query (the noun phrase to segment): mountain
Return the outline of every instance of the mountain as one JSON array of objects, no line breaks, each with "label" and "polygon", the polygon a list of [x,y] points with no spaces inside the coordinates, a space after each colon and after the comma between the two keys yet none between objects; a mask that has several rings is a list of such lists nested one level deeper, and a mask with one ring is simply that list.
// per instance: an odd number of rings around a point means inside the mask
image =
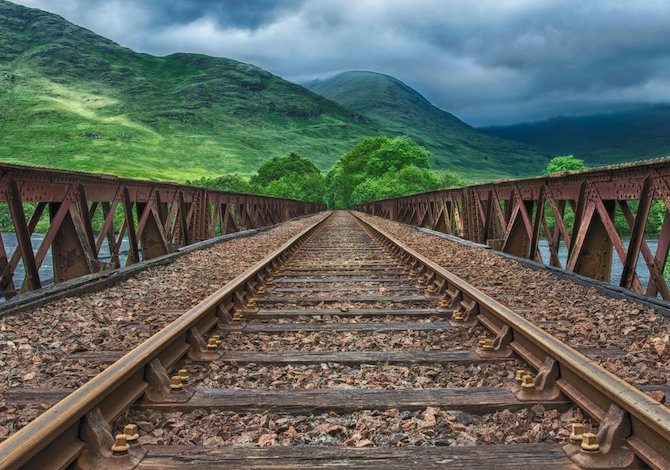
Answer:
[{"label": "mountain", "polygon": [[328,79],[314,81],[306,84],[311,90],[352,110],[367,117],[374,123],[394,134],[406,134],[431,150],[438,167],[453,168],[472,180],[482,180],[513,175],[520,176],[543,173],[548,159],[542,152],[521,144],[486,135],[476,130],[453,115],[434,106],[418,92],[396,78],[379,73],[364,71],[345,72]]},{"label": "mountain", "polygon": [[179,180],[227,172],[252,172],[266,159],[293,151],[309,156],[323,169],[328,169],[341,154],[360,140],[380,132],[367,119],[298,85],[282,79],[260,68],[233,60],[194,54],[176,54],[160,57],[137,53],[52,14],[0,0],[0,160],[19,163],[106,172],[124,176]]},{"label": "mountain", "polygon": [[135,52],[53,14],[0,0],[0,161],[116,174],[122,176],[180,181],[231,172],[253,173],[265,159],[296,152],[310,158],[325,171],[347,150],[366,137],[381,134],[408,134],[428,146],[436,157],[436,166],[454,168],[470,181],[499,177],[522,176],[540,172],[545,164],[541,156],[522,145],[482,135],[449,114],[434,107],[414,91],[387,76],[379,83],[368,79],[368,87],[357,90],[356,96],[369,98],[370,106],[361,108],[347,102],[344,106],[255,66],[229,59],[182,53],[159,57]]},{"label": "mountain", "polygon": [[594,166],[669,156],[670,152],[670,104],[638,107],[614,112],[569,117],[561,116],[541,121],[482,128],[477,130],[491,135],[538,147],[553,155],[573,154],[577,157],[584,159],[588,166]]}]

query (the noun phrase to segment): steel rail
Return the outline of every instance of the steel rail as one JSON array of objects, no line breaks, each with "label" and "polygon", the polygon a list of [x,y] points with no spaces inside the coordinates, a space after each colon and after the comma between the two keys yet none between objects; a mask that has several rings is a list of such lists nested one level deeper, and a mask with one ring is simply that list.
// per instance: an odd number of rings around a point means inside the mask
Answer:
[{"label": "steel rail", "polygon": [[87,413],[97,407],[101,409],[103,415],[107,422],[112,422],[145,393],[149,385],[145,380],[145,369],[152,360],[158,358],[166,369],[175,363],[188,352],[190,346],[185,338],[191,328],[198,327],[200,332],[205,333],[214,328],[219,320],[219,308],[243,290],[245,298],[251,292],[259,279],[270,271],[275,263],[283,261],[295,251],[297,247],[318,231],[332,214],[331,212],[296,235],[277,249],[132,350],[0,444],[0,468],[63,468],[72,463],[86,445],[80,438],[81,424]]},{"label": "steel rail", "polygon": [[433,274],[442,280],[441,292],[457,289],[461,293],[464,300],[476,303],[479,309],[478,321],[496,335],[500,334],[504,326],[511,328],[514,337],[509,346],[528,363],[539,370],[549,357],[558,363],[558,375],[554,384],[577,405],[599,422],[604,420],[613,403],[630,415],[630,432],[625,438],[626,443],[641,459],[654,468],[670,468],[670,409],[655,400],[637,388],[629,384],[590,359],[548,333],[431,260],[412,249],[371,222],[352,212],[358,222],[381,242],[398,253],[403,253],[420,264],[427,275]]}]

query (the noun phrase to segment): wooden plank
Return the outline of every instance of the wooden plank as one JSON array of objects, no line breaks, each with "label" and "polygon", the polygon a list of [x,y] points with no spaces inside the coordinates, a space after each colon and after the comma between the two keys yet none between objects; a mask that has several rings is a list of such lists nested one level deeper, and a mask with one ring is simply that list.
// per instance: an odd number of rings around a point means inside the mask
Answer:
[{"label": "wooden plank", "polygon": [[24,388],[22,387],[10,389],[2,394],[2,398],[13,405],[22,406],[38,404],[42,404],[51,405],[56,403],[70,394],[74,389],[63,388],[45,389],[39,388],[35,389],[31,388]]},{"label": "wooden plank", "polygon": [[[344,292],[348,293],[361,292],[379,291],[380,287],[373,286],[324,287],[321,286],[317,287],[285,287],[273,288],[266,293],[271,296],[273,293],[314,292]],[[384,288],[389,291],[421,291],[425,290],[425,286],[418,286],[415,284],[404,284],[406,285],[385,286]]]},{"label": "wooden plank", "polygon": [[415,282],[417,279],[401,275],[398,277],[355,277],[347,276],[327,277],[315,278],[283,277],[274,279],[275,284],[281,283],[285,284],[306,283],[336,283],[340,282],[345,283],[356,283],[360,282],[375,283]]},{"label": "wooden plank", "polygon": [[414,308],[410,309],[351,309],[346,312],[336,309],[312,310],[307,309],[303,310],[299,309],[261,309],[257,314],[247,314],[243,316],[247,320],[260,319],[264,320],[269,319],[285,318],[305,316],[318,316],[329,315],[341,317],[382,317],[390,315],[403,315],[420,317],[423,316],[451,316],[451,313],[446,314],[437,312],[435,309],[425,308]]},{"label": "wooden plank", "polygon": [[328,446],[274,446],[267,448],[248,446],[200,447],[192,446],[167,446],[147,445],[148,453],[137,468],[143,470],[188,468],[192,470],[203,470],[217,468],[248,470],[250,466],[267,469],[360,468],[372,468],[396,470],[405,470],[412,468],[436,467],[467,470],[489,470],[493,469],[516,470],[521,466],[528,468],[540,468],[544,470],[577,469],[562,451],[561,444],[542,444],[489,445],[436,447],[389,447],[359,448]]},{"label": "wooden plank", "polygon": [[279,354],[275,352],[264,353],[241,351],[225,351],[220,358],[220,362],[238,364],[246,363],[267,364],[305,364],[336,363],[353,365],[364,364],[378,364],[453,363],[466,364],[484,362],[498,362],[512,360],[508,358],[482,358],[469,349],[464,351],[344,351],[340,352],[322,351],[293,352],[286,354]]},{"label": "wooden plank", "polygon": [[302,323],[280,324],[266,324],[262,323],[254,324],[247,324],[240,327],[233,325],[224,327],[222,331],[238,331],[246,333],[276,333],[302,331],[411,331],[427,331],[447,329],[451,328],[450,322],[432,322],[428,323],[416,322],[392,322],[380,323],[362,322],[360,323]]},{"label": "wooden plank", "polygon": [[485,414],[505,409],[514,410],[529,408],[539,403],[548,408],[564,408],[570,405],[569,401],[548,402],[531,400],[521,402],[509,389],[490,387],[463,388],[410,389],[394,390],[352,389],[278,390],[245,389],[198,388],[191,399],[184,403],[158,403],[136,404],[135,407],[167,411],[189,412],[198,409],[232,410],[238,412],[323,413],[327,412],[346,413],[359,410],[386,409],[419,410],[428,407],[437,407],[477,414]]},{"label": "wooden plank", "polygon": [[265,297],[255,298],[257,305],[280,303],[303,304],[309,304],[325,302],[333,303],[348,302],[383,302],[406,303],[423,302],[430,301],[435,302],[435,299],[424,296],[356,296],[352,295],[342,296],[312,296],[308,297],[292,296],[288,296]]},{"label": "wooden plank", "polygon": [[362,267],[352,267],[348,268],[321,268],[299,269],[289,269],[280,271],[275,275],[283,277],[289,277],[293,276],[300,277],[321,277],[362,276],[371,277],[394,276],[407,276],[404,270],[394,267],[380,267],[376,268]]}]

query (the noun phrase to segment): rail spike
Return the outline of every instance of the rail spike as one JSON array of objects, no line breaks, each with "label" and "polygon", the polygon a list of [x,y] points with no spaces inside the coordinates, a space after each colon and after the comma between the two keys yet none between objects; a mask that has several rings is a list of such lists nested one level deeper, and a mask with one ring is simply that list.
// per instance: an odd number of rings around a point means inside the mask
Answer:
[{"label": "rail spike", "polygon": [[109,469],[114,470],[135,469],[147,452],[139,443],[130,447],[124,455],[116,455],[111,451],[115,441],[111,427],[104,417],[99,407],[97,407],[86,414],[80,432],[80,439],[85,442],[86,446],[73,465],[74,470],[104,470]]},{"label": "rail spike", "polygon": [[543,364],[538,371],[531,385],[525,386],[522,383],[522,388],[517,392],[516,396],[521,400],[527,400],[531,401],[535,400],[548,401],[558,400],[562,399],[561,393],[556,384],[556,380],[558,379],[560,374],[559,365],[557,361],[548,355]]},{"label": "rail spike", "polygon": [[603,420],[601,421],[597,435],[597,442],[599,449],[595,451],[584,450],[580,445],[572,443],[566,444],[563,449],[567,456],[582,469],[616,469],[645,468],[645,464],[640,460],[626,444],[626,440],[632,433],[632,428],[630,415],[615,404],[612,404]]},{"label": "rail spike", "polygon": [[178,390],[172,389],[170,386],[171,381],[166,369],[162,364],[159,359],[155,358],[145,367],[145,379],[149,386],[141,400],[143,403],[164,403],[168,402],[172,403],[176,402],[181,403],[188,401],[194,395],[195,391],[189,387],[183,387]]},{"label": "rail spike", "polygon": [[186,339],[190,346],[188,353],[189,360],[198,361],[210,361],[218,359],[221,355],[216,350],[212,351],[207,347],[207,343],[197,327],[194,326],[188,331]]},{"label": "rail spike", "polygon": [[477,347],[475,351],[479,357],[488,358],[505,358],[513,356],[513,351],[510,345],[514,339],[514,334],[512,328],[505,324],[499,331],[497,335],[492,342],[491,348]]}]

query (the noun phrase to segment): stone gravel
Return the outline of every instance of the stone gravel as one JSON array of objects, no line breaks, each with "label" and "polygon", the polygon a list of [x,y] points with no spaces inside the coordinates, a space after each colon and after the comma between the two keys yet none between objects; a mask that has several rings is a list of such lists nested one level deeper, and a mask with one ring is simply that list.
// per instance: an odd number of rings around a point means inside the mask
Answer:
[{"label": "stone gravel", "polygon": [[515,443],[564,442],[569,434],[568,423],[581,419],[581,413],[574,408],[562,413],[538,405],[514,412],[507,410],[480,416],[457,411],[431,407],[418,411],[401,411],[397,409],[360,411],[348,414],[331,413],[295,416],[269,413],[237,413],[224,411],[198,410],[188,413],[162,413],[149,410],[131,410],[116,426],[120,432],[124,423],[133,422],[139,426],[140,443],[161,445],[246,446],[264,447],[298,445],[368,447],[435,446],[469,446],[487,444],[511,444]]},{"label": "stone gravel", "polygon": [[514,309],[521,315],[574,348],[620,348],[625,354],[593,356],[595,360],[612,372],[633,385],[666,384],[670,375],[670,319],[635,301],[611,298],[598,292],[595,288],[586,287],[548,272],[528,268],[518,262],[501,256],[489,250],[467,246],[429,234],[387,219],[364,215],[368,219],[410,247],[433,260],[487,294]]},{"label": "stone gravel", "polygon": [[[54,301],[31,311],[0,318],[0,395],[11,388],[70,388],[80,386],[105,367],[98,364],[85,361],[67,361],[68,356],[74,353],[88,351],[129,350],[151,336],[186,310],[192,307],[322,216],[316,215],[287,222],[264,232],[223,242],[211,247],[186,254],[170,264],[150,268],[112,287],[96,292]],[[40,413],[44,407],[36,406],[20,409],[9,404],[0,396],[0,439],[8,436]]]}]

